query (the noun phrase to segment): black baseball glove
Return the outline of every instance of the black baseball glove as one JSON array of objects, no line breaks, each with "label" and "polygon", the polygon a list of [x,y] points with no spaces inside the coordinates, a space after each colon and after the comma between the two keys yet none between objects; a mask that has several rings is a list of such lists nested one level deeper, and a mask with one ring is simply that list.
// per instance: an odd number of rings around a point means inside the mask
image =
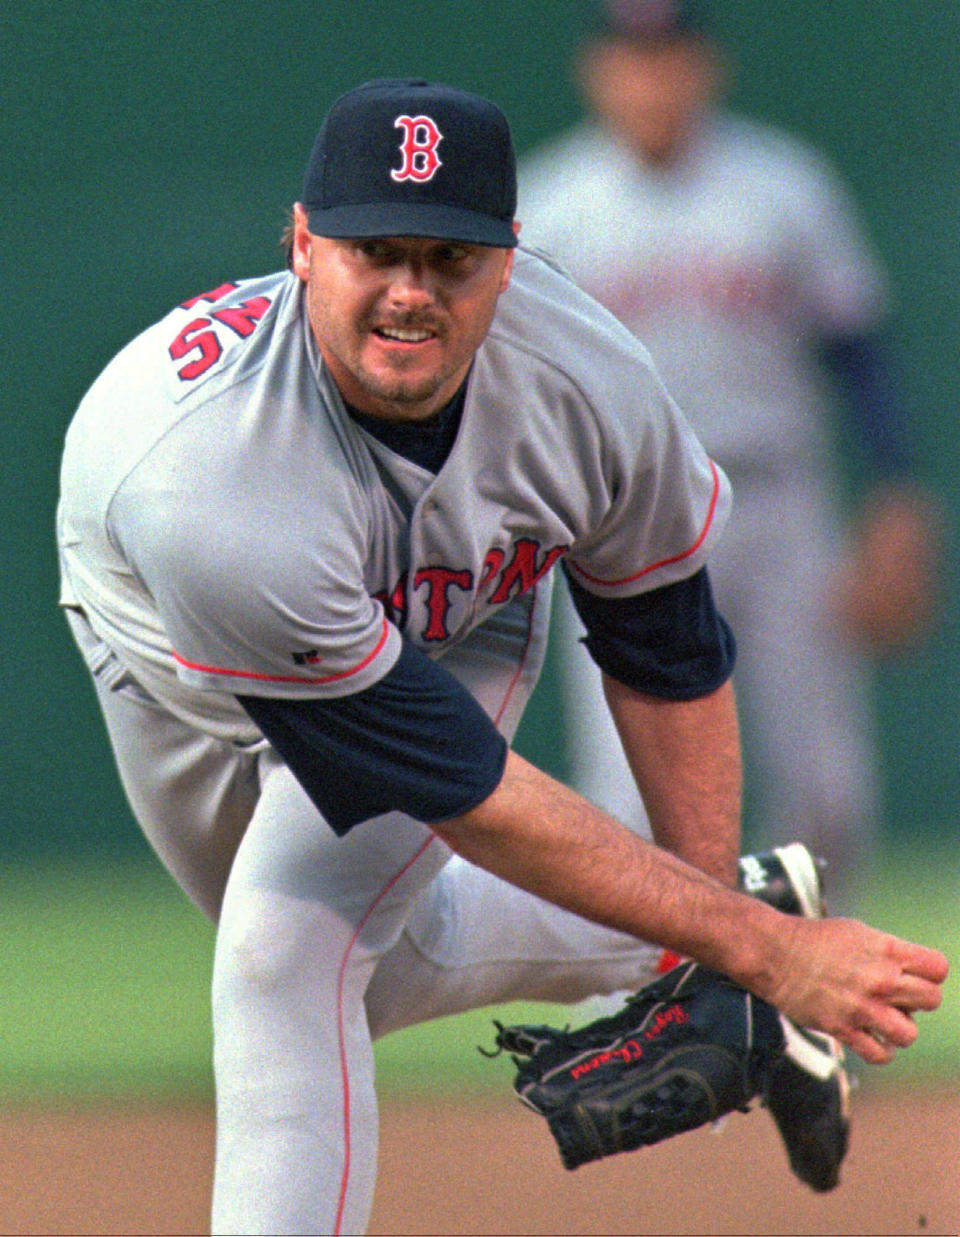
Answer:
[{"label": "black baseball glove", "polygon": [[687,961],[627,999],[622,1011],[576,1030],[558,1030],[545,1026],[497,1026],[497,1047],[511,1053],[518,1070],[514,1086],[522,1102],[546,1118],[567,1169],[620,1152],[655,1143],[713,1121],[735,1110],[746,1110],[754,1098],[762,1093],[774,1067],[783,1055],[784,1035],[777,1010],[713,970]]}]

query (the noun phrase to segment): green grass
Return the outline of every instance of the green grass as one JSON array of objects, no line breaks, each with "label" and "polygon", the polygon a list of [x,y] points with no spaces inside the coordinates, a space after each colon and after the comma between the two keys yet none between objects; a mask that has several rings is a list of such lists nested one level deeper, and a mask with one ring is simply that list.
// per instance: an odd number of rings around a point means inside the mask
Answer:
[{"label": "green grass", "polygon": [[[10,1102],[64,1098],[199,1096],[211,1095],[209,996],[214,931],[157,867],[134,862],[97,870],[14,866],[0,871],[0,936],[3,964],[0,973],[0,1097]],[[565,1022],[578,1013],[562,1007],[524,1004],[477,1011],[400,1032],[377,1045],[380,1082],[390,1090],[478,1092],[507,1086],[513,1073],[508,1057],[486,1060],[476,1047],[492,1045],[492,1019]],[[863,917],[879,927],[939,948],[960,966],[960,917],[956,912],[960,859],[953,852],[934,855],[916,849],[879,860],[863,897]],[[953,1074],[960,1031],[960,980],[951,975],[940,1012],[922,1016],[919,1043],[884,1070],[857,1071],[872,1083]]]},{"label": "green grass", "polygon": [[946,1074],[955,1081],[957,1045],[960,1041],[960,915],[957,908],[960,895],[960,852],[954,844],[941,850],[924,850],[913,845],[879,858],[863,888],[859,916],[874,926],[944,952],[953,967],[945,985],[943,1004],[934,1014],[918,1014],[919,1038],[909,1051],[899,1054],[894,1064],[880,1071],[870,1071],[871,1081],[912,1078],[926,1074]]},{"label": "green grass", "polygon": [[127,1094],[210,1093],[209,979],[212,961],[213,929],[158,868],[134,862],[99,871],[47,867],[7,869],[0,874],[0,934],[4,961],[0,978],[0,1094],[14,1099],[62,1094],[75,1097]]}]

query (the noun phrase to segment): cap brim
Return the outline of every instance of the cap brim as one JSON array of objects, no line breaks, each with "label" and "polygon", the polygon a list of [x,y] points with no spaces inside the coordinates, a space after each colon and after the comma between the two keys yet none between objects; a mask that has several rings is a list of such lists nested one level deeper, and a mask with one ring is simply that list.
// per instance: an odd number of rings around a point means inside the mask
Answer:
[{"label": "cap brim", "polygon": [[413,236],[434,238],[488,246],[512,248],[518,243],[511,220],[504,220],[465,209],[432,203],[409,203],[343,205],[328,209],[307,207],[309,230],[315,235],[339,238],[381,236]]}]

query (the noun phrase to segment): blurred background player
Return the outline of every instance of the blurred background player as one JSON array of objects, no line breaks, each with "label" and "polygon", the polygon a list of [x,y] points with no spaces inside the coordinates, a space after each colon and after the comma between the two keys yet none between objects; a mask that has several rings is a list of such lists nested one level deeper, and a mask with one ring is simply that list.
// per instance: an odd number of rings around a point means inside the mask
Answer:
[{"label": "blurred background player", "polygon": [[[841,181],[823,157],[790,135],[726,112],[721,103],[730,69],[701,5],[684,0],[611,0],[592,5],[592,27],[575,54],[576,79],[590,117],[531,156],[521,165],[520,200],[525,242],[545,249],[641,339],[704,444],[734,483],[734,513],[724,545],[710,564],[719,607],[742,638],[736,678],[747,744],[747,803],[764,844],[800,838],[828,861],[832,910],[852,901],[852,866],[869,848],[882,812],[871,679],[875,659],[913,643],[930,619],[936,538],[933,506],[914,479],[905,408],[893,370],[887,282]],[[645,830],[644,813],[603,702],[599,675],[577,636],[584,632],[565,590],[558,590],[555,650],[574,786],[618,817]],[[847,525],[831,420],[840,406],[849,413],[871,485]]]}]

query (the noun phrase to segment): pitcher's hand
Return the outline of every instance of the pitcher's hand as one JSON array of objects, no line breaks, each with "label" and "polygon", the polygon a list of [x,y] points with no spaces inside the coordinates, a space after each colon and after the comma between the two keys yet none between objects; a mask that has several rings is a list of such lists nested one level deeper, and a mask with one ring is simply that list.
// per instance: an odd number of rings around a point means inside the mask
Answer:
[{"label": "pitcher's hand", "polygon": [[790,940],[786,965],[764,996],[798,1024],[811,1026],[831,1034],[872,1065],[890,1062],[898,1049],[910,1045],[918,1035],[913,1013],[937,1009],[942,999],[941,986],[949,971],[947,959],[939,951],[912,943],[874,929],[859,921],[841,918],[814,920],[795,918],[789,921]]}]

